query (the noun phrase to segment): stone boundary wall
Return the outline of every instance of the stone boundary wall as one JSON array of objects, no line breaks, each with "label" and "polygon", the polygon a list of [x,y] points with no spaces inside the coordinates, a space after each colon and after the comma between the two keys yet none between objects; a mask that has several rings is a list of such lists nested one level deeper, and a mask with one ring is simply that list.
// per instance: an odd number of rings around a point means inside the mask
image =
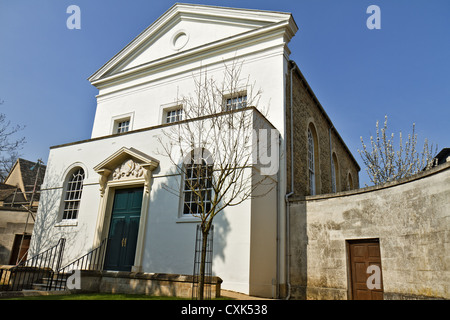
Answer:
[{"label": "stone boundary wall", "polygon": [[[186,298],[192,298],[192,291],[193,275],[163,274],[144,273],[105,271],[96,271],[82,270],[80,273],[80,283],[81,287],[80,291],[87,292],[115,293],[130,294],[141,294],[159,296],[168,296]],[[221,287],[222,280],[218,277],[212,277],[211,281],[213,285],[211,290],[211,298],[216,298],[220,297]]]},{"label": "stone boundary wall", "polygon": [[290,253],[291,297],[297,299],[351,299],[351,285],[348,256],[348,240],[379,239],[381,255],[381,265],[384,294],[384,299],[450,299],[450,161],[432,169],[420,173],[412,177],[378,186],[324,195],[312,196],[301,199],[294,199],[290,204]]}]

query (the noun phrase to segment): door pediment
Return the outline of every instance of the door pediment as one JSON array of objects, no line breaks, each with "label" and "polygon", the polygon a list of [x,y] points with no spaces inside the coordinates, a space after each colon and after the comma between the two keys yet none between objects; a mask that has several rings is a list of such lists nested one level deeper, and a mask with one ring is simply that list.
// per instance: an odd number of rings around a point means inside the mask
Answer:
[{"label": "door pediment", "polygon": [[101,196],[103,196],[108,182],[109,180],[121,182],[125,183],[137,180],[144,180],[145,191],[148,192],[148,188],[150,184],[151,172],[158,167],[160,161],[133,148],[129,148],[123,147],[93,168],[100,175],[99,179]]}]

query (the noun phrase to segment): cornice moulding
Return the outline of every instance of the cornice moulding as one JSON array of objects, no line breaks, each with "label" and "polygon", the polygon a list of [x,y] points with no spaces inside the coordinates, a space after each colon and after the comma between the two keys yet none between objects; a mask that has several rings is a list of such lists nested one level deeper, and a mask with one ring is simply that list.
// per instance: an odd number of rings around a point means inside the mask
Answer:
[{"label": "cornice moulding", "polygon": [[[121,78],[116,81],[109,83],[110,86],[105,85],[102,89],[108,88],[108,92],[104,90],[96,96],[97,102],[102,102],[122,96],[132,94],[138,92],[147,90],[152,83],[163,83],[176,81],[173,79],[188,78],[192,78],[193,74],[199,71],[199,67],[194,63],[196,62],[193,58],[191,61],[185,60],[179,62],[161,65],[150,69],[147,72],[132,74],[126,77]],[[290,51],[285,44],[281,43],[249,53],[245,53],[239,56],[240,59],[245,59],[245,64],[254,62],[254,61],[281,55],[287,60],[289,60]],[[201,68],[208,68],[208,72],[224,68],[224,64],[237,58],[234,56],[231,58],[224,58],[221,62],[216,61],[210,64],[202,64]],[[173,72],[173,69],[178,67],[185,67],[181,70]],[[112,88],[114,86],[119,86],[127,84],[124,87]],[[142,80],[137,82],[131,83],[135,80]],[[221,66],[217,66],[219,62]],[[167,73],[172,70],[170,74]],[[150,76],[155,75],[154,78]]]}]

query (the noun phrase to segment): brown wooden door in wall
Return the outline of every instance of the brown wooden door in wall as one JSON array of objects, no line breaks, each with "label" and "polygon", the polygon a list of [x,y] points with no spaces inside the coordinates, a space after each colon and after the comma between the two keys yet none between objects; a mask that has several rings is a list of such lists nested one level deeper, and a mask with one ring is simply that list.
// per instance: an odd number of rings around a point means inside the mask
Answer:
[{"label": "brown wooden door in wall", "polygon": [[351,280],[351,295],[353,300],[383,300],[383,288],[381,268],[381,261],[379,241],[378,239],[365,239],[363,240],[357,240],[349,241],[350,266]]},{"label": "brown wooden door in wall", "polygon": [[10,260],[9,264],[11,265],[15,265],[20,262],[26,260],[30,243],[31,238],[31,234],[16,234],[11,252]]}]

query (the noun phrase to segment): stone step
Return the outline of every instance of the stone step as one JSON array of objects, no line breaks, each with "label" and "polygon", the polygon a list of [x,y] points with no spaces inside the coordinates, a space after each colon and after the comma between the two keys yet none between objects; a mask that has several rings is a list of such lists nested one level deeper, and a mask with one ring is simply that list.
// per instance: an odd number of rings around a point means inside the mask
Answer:
[{"label": "stone step", "polygon": [[53,278],[49,277],[46,277],[42,278],[40,283],[33,283],[31,287],[35,290],[47,290],[47,288],[50,284],[50,281],[52,286],[52,290],[65,290],[66,285],[67,275],[54,275]]},{"label": "stone step", "polygon": [[[48,291],[47,286],[47,284],[40,284],[34,283],[36,284],[32,284],[32,289],[29,290],[40,291]],[[65,284],[61,286],[57,286],[53,285],[51,291],[65,291],[66,289],[66,288]]]}]

